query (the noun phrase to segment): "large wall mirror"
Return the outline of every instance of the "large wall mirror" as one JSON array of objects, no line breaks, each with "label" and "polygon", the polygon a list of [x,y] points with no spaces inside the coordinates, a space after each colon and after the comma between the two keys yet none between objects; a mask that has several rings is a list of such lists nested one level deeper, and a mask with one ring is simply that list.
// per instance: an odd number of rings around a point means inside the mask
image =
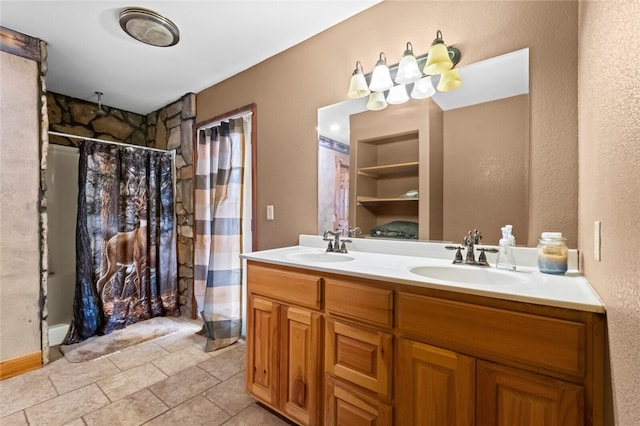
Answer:
[{"label": "large wall mirror", "polygon": [[[512,224],[518,245],[528,245],[529,141],[529,49],[523,49],[458,68],[463,85],[452,92],[438,92],[429,99],[412,100],[402,105],[391,105],[381,111],[366,111],[366,98],[346,101],[318,109],[318,232],[359,226],[364,237],[370,237],[372,228],[398,221],[415,222],[420,230],[418,239],[460,242],[468,230],[480,229],[485,244],[497,244],[501,226]],[[385,193],[372,203],[371,191]],[[380,173],[378,166],[392,170]],[[416,199],[405,200],[408,194]],[[415,152],[406,155],[403,150]],[[438,77],[433,76],[435,87]]]}]

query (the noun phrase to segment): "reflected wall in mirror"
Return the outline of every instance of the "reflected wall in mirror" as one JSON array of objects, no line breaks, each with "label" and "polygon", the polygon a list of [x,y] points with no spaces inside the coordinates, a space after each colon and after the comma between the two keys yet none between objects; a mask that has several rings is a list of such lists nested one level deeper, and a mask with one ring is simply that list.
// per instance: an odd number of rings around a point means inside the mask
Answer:
[{"label": "reflected wall in mirror", "polygon": [[502,226],[512,224],[518,245],[528,245],[529,139],[529,53],[527,48],[459,68],[463,86],[453,92],[438,92],[431,98],[390,106],[381,111],[366,111],[366,98],[348,101],[318,109],[318,232],[357,226],[362,229],[362,236],[369,236],[373,227],[400,220],[418,223],[418,239],[460,242],[468,230],[480,229],[485,244],[497,244]]}]

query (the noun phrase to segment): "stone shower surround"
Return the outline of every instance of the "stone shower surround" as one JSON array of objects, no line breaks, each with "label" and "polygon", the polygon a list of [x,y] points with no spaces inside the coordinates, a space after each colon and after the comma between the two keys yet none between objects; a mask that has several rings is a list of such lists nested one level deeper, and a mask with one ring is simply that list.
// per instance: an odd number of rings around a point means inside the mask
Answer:
[{"label": "stone shower surround", "polygon": [[[182,98],[146,116],[102,105],[107,114],[103,115],[96,115],[97,104],[51,92],[46,92],[42,100],[48,114],[43,119],[43,127],[53,131],[84,137],[176,151],[176,176],[175,207],[176,215],[179,304],[182,315],[190,315],[192,311],[193,275],[193,128],[195,121],[196,96],[192,93],[185,94]],[[48,143],[69,146],[79,146],[81,139],[69,138],[56,135],[48,135]],[[43,160],[42,177],[46,168],[46,146],[43,146]],[[44,201],[42,210],[46,213],[46,201]],[[46,246],[46,238],[42,239]],[[45,245],[43,253],[48,249]],[[46,190],[43,180],[42,187]]]}]

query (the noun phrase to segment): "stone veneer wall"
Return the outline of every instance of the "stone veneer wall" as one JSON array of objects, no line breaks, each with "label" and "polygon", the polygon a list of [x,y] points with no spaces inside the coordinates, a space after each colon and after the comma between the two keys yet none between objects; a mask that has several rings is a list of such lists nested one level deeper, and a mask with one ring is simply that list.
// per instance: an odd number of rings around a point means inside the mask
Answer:
[{"label": "stone veneer wall", "polygon": [[[147,120],[146,116],[101,105],[106,114],[102,115],[97,114],[98,105],[93,103],[51,92],[47,92],[47,105],[49,124],[49,130],[83,137],[94,138],[143,146],[152,146],[147,144]],[[81,139],[67,138],[55,135],[49,135],[50,143],[71,146],[79,146]]]},{"label": "stone veneer wall", "polygon": [[176,192],[175,201],[178,237],[177,255],[178,259],[179,301],[182,313],[197,316],[192,305],[193,285],[193,255],[194,235],[193,228],[194,224],[193,187],[193,146],[194,140],[193,135],[196,112],[196,94],[188,93],[179,100],[159,110],[147,115],[147,142],[149,146],[176,151]]},{"label": "stone veneer wall", "polygon": [[[178,240],[177,249],[178,258],[179,302],[182,315],[192,314],[193,272],[193,133],[196,111],[196,96],[192,93],[184,95],[181,99],[145,116],[101,105],[107,113],[103,115],[96,114],[97,104],[59,94],[48,92],[46,96],[49,125],[49,130],[78,136],[126,143],[136,145],[176,151],[176,187],[175,202]],[[48,143],[70,146],[79,146],[81,139],[50,135]]]}]

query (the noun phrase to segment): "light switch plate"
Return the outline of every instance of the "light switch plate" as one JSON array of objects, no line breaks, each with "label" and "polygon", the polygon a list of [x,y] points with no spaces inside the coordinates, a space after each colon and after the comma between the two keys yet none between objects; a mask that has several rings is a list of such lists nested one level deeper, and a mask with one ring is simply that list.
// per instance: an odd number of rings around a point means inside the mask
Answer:
[{"label": "light switch plate", "polygon": [[594,260],[599,261],[601,261],[601,222],[599,221],[595,221],[594,224]]},{"label": "light switch plate", "polygon": [[274,220],[274,209],[273,205],[267,205],[267,220]]}]

